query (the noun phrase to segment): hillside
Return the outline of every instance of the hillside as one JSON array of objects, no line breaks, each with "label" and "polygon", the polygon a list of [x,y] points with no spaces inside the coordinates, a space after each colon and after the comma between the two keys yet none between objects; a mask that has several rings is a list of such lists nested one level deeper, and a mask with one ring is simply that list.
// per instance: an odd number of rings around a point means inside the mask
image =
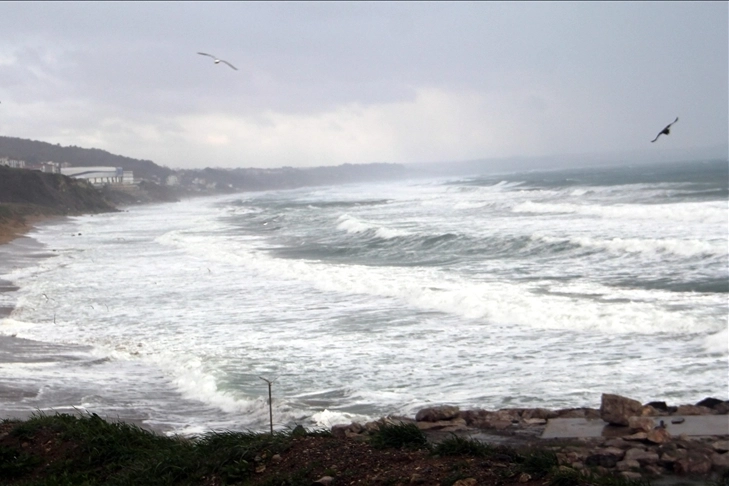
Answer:
[{"label": "hillside", "polygon": [[117,210],[100,191],[84,180],[73,179],[59,174],[50,174],[31,170],[15,169],[0,165],[0,243],[6,242],[13,238],[17,233],[25,231],[33,222],[46,217],[115,211]]},{"label": "hillside", "polygon": [[30,164],[34,164],[51,161],[58,163],[68,163],[73,166],[99,166],[122,167],[126,170],[134,172],[135,178],[149,180],[157,182],[164,182],[167,177],[175,172],[171,169],[160,166],[149,160],[140,160],[114,154],[95,148],[90,149],[73,146],[64,147],[45,142],[0,136],[0,157],[6,157],[18,160],[22,160]]},{"label": "hillside", "polygon": [[44,162],[67,163],[71,166],[98,166],[119,167],[133,172],[135,181],[153,182],[162,186],[176,179],[174,192],[189,192],[210,194],[226,192],[290,189],[299,187],[357,182],[389,180],[420,175],[420,171],[399,164],[379,163],[302,168],[284,167],[271,169],[245,168],[226,169],[220,168],[188,169],[175,170],[160,166],[149,160],[140,160],[113,154],[96,148],[66,147],[45,142],[9,137],[0,137],[0,156],[23,161],[30,166]]}]

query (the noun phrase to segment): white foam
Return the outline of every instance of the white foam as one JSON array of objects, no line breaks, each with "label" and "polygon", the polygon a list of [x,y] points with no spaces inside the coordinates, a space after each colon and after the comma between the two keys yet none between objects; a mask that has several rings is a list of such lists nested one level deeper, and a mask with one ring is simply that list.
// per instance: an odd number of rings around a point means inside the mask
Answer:
[{"label": "white foam", "polygon": [[0,320],[0,334],[19,337],[33,336],[27,332],[38,326],[36,323],[17,320],[9,317]]},{"label": "white foam", "polygon": [[625,220],[637,219],[642,220],[658,220],[709,223],[714,224],[727,224],[727,206],[715,203],[687,203],[646,205],[628,204],[606,205],[559,203],[552,203],[527,201],[514,206],[512,211],[516,213],[575,214]]},{"label": "white foam", "polygon": [[332,426],[340,424],[349,424],[355,422],[363,424],[374,419],[373,417],[364,415],[333,411],[326,409],[325,410],[312,414],[311,419],[317,427],[331,428]]},{"label": "white foam", "polygon": [[[677,258],[666,256],[722,256],[722,228],[691,224],[655,226],[647,220],[633,221],[568,217],[537,218],[507,211],[526,198],[555,197],[555,192],[501,193],[499,187],[466,191],[443,187],[370,189],[367,198],[393,200],[389,205],[348,208],[346,216],[324,204],[308,213],[305,205],[297,204],[297,224],[304,225],[311,213],[325,237],[352,243],[351,233],[390,238],[397,234],[463,234],[523,241],[532,234],[537,242],[565,242],[604,249],[595,260],[559,261],[559,275],[582,274],[586,278],[560,281],[542,259],[473,259],[460,266],[375,266],[275,258],[267,251],[281,242],[269,233],[239,235],[228,206],[199,200],[179,205],[84,220],[40,236],[61,251],[33,274],[20,272],[19,308],[13,314],[21,334],[34,339],[94,346],[93,355],[111,362],[87,366],[77,374],[74,360],[59,370],[57,364],[9,367],[7,376],[20,382],[51,382],[39,401],[50,398],[55,387],[72,386],[77,376],[99,385],[99,397],[70,402],[101,405],[122,387],[140,393],[133,401],[158,423],[170,423],[182,433],[208,430],[210,426],[265,429],[268,425],[267,396],[258,376],[276,376],[273,419],[276,425],[304,420],[323,427],[395,413],[409,414],[431,402],[488,407],[540,399],[547,405],[593,405],[603,387],[630,396],[658,399],[667,386],[642,379],[647,365],[656,373],[676,380],[670,387],[685,395],[710,388],[717,382],[717,354],[726,355],[726,332],[715,332],[726,325],[725,295],[618,288],[590,273],[619,269],[629,259],[628,276],[676,267]],[[303,190],[296,196],[270,194],[273,208],[297,198],[314,196]],[[320,191],[320,198],[345,198],[347,191]],[[78,224],[83,224],[84,239],[67,236]],[[34,325],[48,320],[54,310],[59,315],[56,326]],[[469,206],[486,209],[459,218]],[[170,417],[178,401],[187,412]],[[47,303],[42,293],[61,299]],[[268,200],[251,202],[265,209]],[[313,390],[323,396],[306,396]]]},{"label": "white foam", "polygon": [[535,234],[531,238],[551,243],[560,243],[564,242],[571,243],[587,248],[603,249],[613,253],[638,253],[653,254],[668,253],[685,257],[708,255],[724,256],[728,254],[728,249],[725,241],[710,241],[694,239],[685,239],[667,238],[663,239],[651,238],[622,238],[600,239],[587,236],[564,238]]},{"label": "white foam", "polygon": [[380,238],[387,239],[410,235],[410,233],[404,230],[394,228],[390,228],[380,225],[363,221],[345,214],[339,217],[338,229],[343,230],[349,233],[362,233],[372,231]]},{"label": "white foam", "polygon": [[704,340],[703,345],[707,352],[712,353],[716,353],[724,355],[729,355],[729,329],[725,327],[725,328],[716,333],[707,336]]}]

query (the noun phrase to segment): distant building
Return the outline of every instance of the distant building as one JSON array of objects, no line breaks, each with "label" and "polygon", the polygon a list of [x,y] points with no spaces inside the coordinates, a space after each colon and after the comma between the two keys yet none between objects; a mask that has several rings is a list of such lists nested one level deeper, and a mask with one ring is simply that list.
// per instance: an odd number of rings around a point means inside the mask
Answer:
[{"label": "distant building", "polygon": [[61,164],[50,161],[49,162],[45,162],[40,164],[40,170],[45,173],[61,173]]},{"label": "distant building", "polygon": [[134,178],[133,171],[123,171],[122,182],[122,184],[127,185],[133,185],[134,183]]},{"label": "distant building", "polygon": [[64,167],[60,169],[61,174],[74,178],[87,180],[94,185],[123,184],[125,173],[122,168],[110,167]]},{"label": "distant building", "polygon": [[9,167],[14,168],[18,168],[22,169],[26,168],[26,162],[21,160],[17,160],[6,157],[0,157],[0,165],[8,166]]}]

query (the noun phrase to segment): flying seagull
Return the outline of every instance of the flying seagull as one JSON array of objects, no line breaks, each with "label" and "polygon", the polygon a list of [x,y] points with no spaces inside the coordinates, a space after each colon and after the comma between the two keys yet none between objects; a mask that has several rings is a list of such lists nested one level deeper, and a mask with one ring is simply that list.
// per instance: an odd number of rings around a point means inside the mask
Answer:
[{"label": "flying seagull", "polygon": [[220,59],[213,55],[205,53],[199,52],[198,53],[198,54],[210,57],[214,59],[215,64],[224,63],[231,67],[232,69],[237,70],[237,68],[228,62],[224,60]]},{"label": "flying seagull", "polygon": [[655,139],[650,142],[655,142],[660,136],[661,135],[669,135],[670,133],[670,127],[680,119],[677,116],[674,122],[673,122],[668,125],[660,132],[658,134]]}]

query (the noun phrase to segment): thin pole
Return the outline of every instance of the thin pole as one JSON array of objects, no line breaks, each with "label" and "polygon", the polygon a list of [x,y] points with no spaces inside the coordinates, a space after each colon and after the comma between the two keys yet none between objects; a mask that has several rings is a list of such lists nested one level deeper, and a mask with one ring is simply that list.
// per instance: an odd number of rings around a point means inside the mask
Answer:
[{"label": "thin pole", "polygon": [[269,405],[270,430],[271,435],[273,435],[273,426],[272,405],[272,391],[271,393],[272,382],[262,377],[258,377],[261,379],[266,382],[267,382],[268,386],[268,393],[269,397],[268,401]]}]

